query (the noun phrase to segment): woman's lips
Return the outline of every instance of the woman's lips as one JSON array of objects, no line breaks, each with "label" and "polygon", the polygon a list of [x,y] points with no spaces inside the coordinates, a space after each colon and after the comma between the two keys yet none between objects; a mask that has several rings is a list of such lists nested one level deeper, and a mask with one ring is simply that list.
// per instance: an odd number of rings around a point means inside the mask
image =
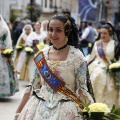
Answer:
[{"label": "woman's lips", "polygon": [[50,38],[54,41],[57,41],[59,39],[57,38]]}]

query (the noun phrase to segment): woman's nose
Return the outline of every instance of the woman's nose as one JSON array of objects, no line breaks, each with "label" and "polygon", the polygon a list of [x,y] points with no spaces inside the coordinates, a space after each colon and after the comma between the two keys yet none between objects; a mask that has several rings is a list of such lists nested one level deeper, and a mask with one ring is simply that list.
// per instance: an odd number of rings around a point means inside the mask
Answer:
[{"label": "woman's nose", "polygon": [[56,34],[56,32],[54,30],[52,33],[52,36],[55,36]]}]

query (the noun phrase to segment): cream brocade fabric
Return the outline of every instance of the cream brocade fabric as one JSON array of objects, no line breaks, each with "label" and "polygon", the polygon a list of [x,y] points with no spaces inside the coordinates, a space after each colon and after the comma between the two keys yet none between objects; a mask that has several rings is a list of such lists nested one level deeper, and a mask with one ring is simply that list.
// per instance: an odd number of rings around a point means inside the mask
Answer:
[{"label": "cream brocade fabric", "polygon": [[[80,110],[75,102],[71,101],[71,99],[57,92],[54,92],[45,82],[39,75],[37,70],[36,69],[35,76],[35,77],[31,83],[33,86],[36,95],[31,97],[29,101],[27,103],[18,119],[19,120],[82,120],[82,119],[79,113],[78,113]],[[83,95],[88,97],[89,101],[90,99],[92,103],[93,101],[93,100],[90,95],[87,91],[86,82],[86,63],[85,59],[83,55],[80,51],[79,49],[75,49],[75,48],[71,46],[66,60],[64,61],[60,61],[56,62],[56,64],[54,67],[54,61],[52,61],[48,60],[48,52],[49,48],[48,48],[45,50],[44,51],[45,58],[49,67],[54,71],[57,76],[61,77],[65,81],[67,86],[78,95],[80,96],[78,92],[79,88],[83,93]],[[41,90],[40,87],[40,81],[42,83]],[[37,96],[38,98],[35,97]]]},{"label": "cream brocade fabric", "polygon": [[[106,67],[108,66],[104,63],[103,58],[102,60],[98,54],[97,50],[97,46],[96,42],[93,48],[93,50],[91,54],[92,55],[87,56],[86,59],[89,63],[95,56],[95,60],[88,66],[90,75],[90,79],[93,87],[93,91],[95,96],[96,102],[100,102],[105,103],[110,107],[112,107],[113,104],[115,104],[117,108],[119,106],[120,108],[120,90],[116,88],[115,82],[112,76],[111,76],[107,73],[106,72],[104,68],[105,67]],[[114,40],[110,40],[107,44],[105,42],[103,45],[103,49],[105,53],[106,57],[109,62],[114,59]]]}]

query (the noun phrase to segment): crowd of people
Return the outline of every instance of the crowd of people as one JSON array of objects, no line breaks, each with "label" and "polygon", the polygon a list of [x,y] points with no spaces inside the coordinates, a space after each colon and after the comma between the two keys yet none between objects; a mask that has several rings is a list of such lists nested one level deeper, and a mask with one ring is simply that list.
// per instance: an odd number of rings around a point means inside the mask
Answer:
[{"label": "crowd of people", "polygon": [[[19,80],[25,80],[29,82],[24,91],[24,94],[18,107],[16,111],[14,120],[68,120],[81,120],[83,119],[80,112],[84,107],[81,101],[86,101],[92,103],[96,102],[105,103],[111,108],[114,103],[116,107],[120,107],[120,88],[116,87],[115,77],[105,71],[108,67],[108,66],[114,62],[112,61],[120,63],[120,53],[119,55],[120,47],[120,41],[115,32],[114,27],[111,22],[106,21],[97,29],[92,23],[92,21],[82,21],[80,27],[78,28],[74,20],[70,15],[66,14],[59,14],[51,17],[51,19],[40,22],[36,21],[34,25],[26,24],[22,27],[22,31],[17,40],[16,44],[12,45],[12,41],[11,37],[10,32],[7,25],[1,16],[0,23],[1,21],[0,46],[0,87],[0,97],[4,97],[14,95],[18,90],[18,85]],[[8,49],[8,48],[14,51],[13,57],[6,58],[3,54],[4,50]],[[25,50],[29,47],[29,51]],[[120,78],[119,80],[119,87],[120,85]]]}]

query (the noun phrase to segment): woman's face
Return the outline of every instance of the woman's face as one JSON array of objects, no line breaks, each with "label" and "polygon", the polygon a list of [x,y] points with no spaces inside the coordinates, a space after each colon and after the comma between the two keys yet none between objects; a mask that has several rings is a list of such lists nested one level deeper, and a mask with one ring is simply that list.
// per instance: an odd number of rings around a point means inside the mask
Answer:
[{"label": "woman's face", "polygon": [[26,27],[25,30],[26,34],[29,35],[31,31],[30,27]]},{"label": "woman's face", "polygon": [[104,42],[108,42],[110,40],[110,36],[108,31],[109,30],[105,28],[101,28],[100,31],[101,38]]},{"label": "woman's face", "polygon": [[43,23],[43,30],[46,30],[47,28],[47,23]]},{"label": "woman's face", "polygon": [[57,20],[51,20],[49,24],[48,33],[50,39],[52,44],[56,46],[60,47],[64,45],[65,45],[65,39],[66,37],[64,31],[64,25],[61,21]]},{"label": "woman's face", "polygon": [[35,31],[40,31],[40,28],[41,26],[39,22],[36,22],[34,26]]}]

